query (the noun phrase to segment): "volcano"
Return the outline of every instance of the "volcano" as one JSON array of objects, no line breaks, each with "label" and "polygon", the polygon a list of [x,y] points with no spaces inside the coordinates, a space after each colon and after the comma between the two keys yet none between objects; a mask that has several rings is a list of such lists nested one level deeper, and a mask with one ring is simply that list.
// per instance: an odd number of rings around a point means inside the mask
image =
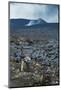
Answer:
[{"label": "volcano", "polygon": [[46,24],[47,22],[42,19],[38,18],[40,19],[34,20],[30,20],[28,24],[26,24],[26,26],[30,26],[37,25]]}]

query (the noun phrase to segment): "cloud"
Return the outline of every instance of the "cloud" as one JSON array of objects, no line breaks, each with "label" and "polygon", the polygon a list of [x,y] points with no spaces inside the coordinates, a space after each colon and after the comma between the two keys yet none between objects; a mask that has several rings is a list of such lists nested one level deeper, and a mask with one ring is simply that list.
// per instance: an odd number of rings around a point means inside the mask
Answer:
[{"label": "cloud", "polygon": [[10,16],[11,20],[13,18],[18,18],[31,19],[36,19],[41,18],[48,22],[58,22],[58,6],[56,5],[48,5],[36,4],[32,4],[18,3],[10,3]]}]

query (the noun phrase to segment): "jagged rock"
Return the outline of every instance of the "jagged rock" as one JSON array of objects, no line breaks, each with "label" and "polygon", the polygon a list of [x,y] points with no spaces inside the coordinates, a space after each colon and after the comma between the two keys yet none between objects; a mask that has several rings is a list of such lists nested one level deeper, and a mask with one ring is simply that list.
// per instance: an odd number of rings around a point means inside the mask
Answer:
[{"label": "jagged rock", "polygon": [[[37,42],[36,41],[32,41],[31,45],[30,42],[29,44],[26,40],[24,41],[17,41],[21,44],[18,45],[13,42],[12,46],[10,46],[11,49],[10,54],[11,52],[10,59],[10,72],[12,80],[19,80],[19,83],[21,80],[23,84],[24,83],[23,85],[26,85],[24,86],[28,85],[32,86],[32,85],[36,86],[34,85],[47,85],[58,84],[59,82],[58,75],[59,77],[58,71],[59,73],[58,60],[58,42],[54,40],[47,40],[49,41],[44,43],[44,40],[42,43],[42,40]],[[21,55],[21,49],[22,49],[24,56],[23,58]],[[14,56],[14,53],[17,52],[17,57]],[[16,60],[19,60],[19,62],[16,62]],[[23,59],[23,63],[22,61]],[[22,66],[22,70],[21,68]]]}]

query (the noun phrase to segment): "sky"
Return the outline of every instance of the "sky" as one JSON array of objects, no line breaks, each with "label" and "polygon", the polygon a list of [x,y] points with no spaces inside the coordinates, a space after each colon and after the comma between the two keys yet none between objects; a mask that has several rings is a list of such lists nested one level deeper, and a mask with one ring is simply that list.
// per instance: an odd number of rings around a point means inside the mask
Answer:
[{"label": "sky", "polygon": [[10,3],[10,19],[19,19],[17,18],[23,19],[27,19],[36,20],[40,18],[41,18],[47,22],[54,22],[52,23],[57,22],[58,22],[58,5],[48,5],[36,4],[32,4],[26,3],[28,4],[24,3]]}]

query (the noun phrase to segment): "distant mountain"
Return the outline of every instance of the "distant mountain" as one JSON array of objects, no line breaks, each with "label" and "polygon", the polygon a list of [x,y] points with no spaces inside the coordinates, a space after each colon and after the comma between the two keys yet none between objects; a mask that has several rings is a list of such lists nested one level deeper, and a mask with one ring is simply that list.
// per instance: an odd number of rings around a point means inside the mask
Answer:
[{"label": "distant mountain", "polygon": [[[46,37],[51,38],[56,38],[54,39],[58,38],[58,31],[59,23],[48,23],[42,19],[34,20],[20,19],[10,19],[10,32],[11,34],[15,34],[19,36],[25,37],[29,38],[27,37],[34,39],[38,39]],[[36,37],[35,38],[35,36],[36,36]]]},{"label": "distant mountain", "polygon": [[24,26],[29,23],[29,20],[25,19],[10,19],[10,27],[19,28],[23,26]]},{"label": "distant mountain", "polygon": [[33,26],[38,25],[36,26],[48,23],[42,19],[33,20],[25,19],[10,19],[10,25],[11,29],[18,29],[24,27],[31,26]]},{"label": "distant mountain", "polygon": [[47,22],[42,19],[39,19],[35,20],[30,20],[28,24],[26,24],[26,26],[30,26],[37,25],[46,24]]}]

